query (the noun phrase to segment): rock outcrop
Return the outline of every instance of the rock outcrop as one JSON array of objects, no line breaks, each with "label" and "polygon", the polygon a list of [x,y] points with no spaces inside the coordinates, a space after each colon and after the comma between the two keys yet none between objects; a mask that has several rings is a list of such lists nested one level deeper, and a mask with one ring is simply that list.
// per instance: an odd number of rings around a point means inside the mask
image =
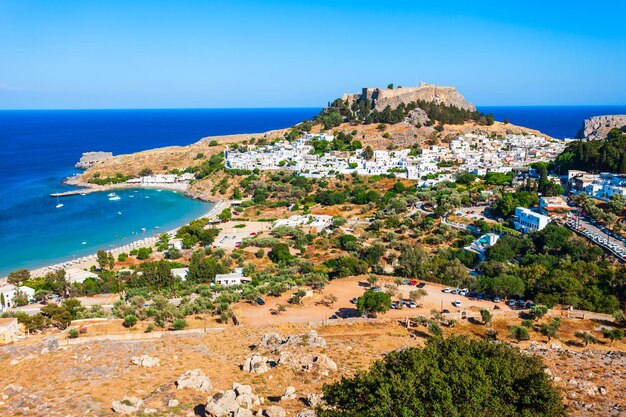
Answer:
[{"label": "rock outcrop", "polygon": [[268,333],[263,336],[259,346],[267,349],[273,352],[277,352],[288,347],[297,347],[320,348],[326,347],[327,344],[325,339],[319,336],[315,330],[311,330],[306,333],[298,335],[294,335],[283,338],[279,333]]},{"label": "rock outcrop", "polygon": [[75,167],[79,169],[87,169],[100,162],[113,158],[113,154],[110,152],[86,152],[82,154],[82,155],[78,163],[75,164]]},{"label": "rock outcrop", "polygon": [[208,415],[214,417],[249,417],[253,416],[252,410],[258,407],[263,403],[263,399],[254,394],[250,386],[234,383],[232,389],[219,392],[208,398],[205,410]]},{"label": "rock outcrop", "polygon": [[183,389],[187,388],[192,389],[199,391],[206,392],[213,388],[210,379],[199,369],[193,369],[195,370],[190,370],[181,375],[176,382],[177,389]]},{"label": "rock outcrop", "polygon": [[242,367],[243,371],[251,373],[260,374],[267,372],[271,369],[271,365],[269,360],[267,357],[259,355],[254,355],[249,358],[248,357]]},{"label": "rock outcrop", "polygon": [[329,374],[338,370],[337,364],[325,354],[318,354],[289,351],[290,352],[281,352],[278,362],[279,365],[287,365],[296,369],[317,374],[323,376],[328,376]]},{"label": "rock outcrop", "polygon": [[576,137],[581,139],[585,139],[590,141],[597,140],[601,140],[605,139],[610,130],[616,128],[621,128],[626,126],[626,115],[605,115],[601,116],[595,116],[584,120],[583,125]]},{"label": "rock outcrop", "polygon": [[475,106],[471,103],[467,102],[463,96],[453,87],[432,85],[423,83],[419,86],[415,87],[399,87],[391,89],[369,88],[363,88],[361,94],[344,94],[342,100],[350,103],[357,101],[366,99],[370,101],[375,109],[381,111],[388,105],[394,110],[401,103],[409,104],[408,103],[420,100],[453,106],[472,111],[476,110]]},{"label": "rock outcrop", "polygon": [[131,363],[138,366],[146,367],[150,367],[159,366],[160,362],[159,358],[146,355],[141,355],[143,356],[136,356],[131,358]]},{"label": "rock outcrop", "polygon": [[129,415],[137,413],[139,409],[143,404],[143,400],[133,397],[125,397],[122,401],[112,401],[112,407],[113,411],[119,414]]},{"label": "rock outcrop", "polygon": [[281,397],[281,401],[286,400],[291,400],[296,399],[296,391],[295,387],[291,386],[288,386],[285,391]]}]

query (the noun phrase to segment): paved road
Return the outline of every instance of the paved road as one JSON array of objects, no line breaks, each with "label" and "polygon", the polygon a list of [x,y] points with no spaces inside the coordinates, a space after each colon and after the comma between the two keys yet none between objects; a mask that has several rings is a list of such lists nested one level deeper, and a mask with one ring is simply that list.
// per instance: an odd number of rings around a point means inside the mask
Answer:
[{"label": "paved road", "polygon": [[[610,232],[610,240],[607,234],[608,231],[607,228],[599,224],[595,225],[581,216],[577,221],[577,225],[583,229],[580,229],[581,232],[586,229],[608,240],[608,242],[617,244],[622,250],[626,251],[626,243],[618,239]],[[581,233],[578,234],[581,236],[586,237],[589,241],[610,251],[612,251],[612,249],[601,244],[591,239],[587,236]],[[616,253],[615,256],[619,257]]]}]

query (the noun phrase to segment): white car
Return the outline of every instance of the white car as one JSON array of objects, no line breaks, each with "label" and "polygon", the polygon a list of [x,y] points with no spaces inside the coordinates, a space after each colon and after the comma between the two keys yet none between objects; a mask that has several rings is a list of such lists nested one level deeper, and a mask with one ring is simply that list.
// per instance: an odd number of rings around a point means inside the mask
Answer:
[{"label": "white car", "polygon": [[447,294],[451,293],[452,289],[451,291],[451,288],[446,288],[442,290],[443,293],[447,293]]},{"label": "white car", "polygon": [[461,306],[461,302],[457,300],[456,300],[452,302],[452,305],[455,307],[460,308]]}]

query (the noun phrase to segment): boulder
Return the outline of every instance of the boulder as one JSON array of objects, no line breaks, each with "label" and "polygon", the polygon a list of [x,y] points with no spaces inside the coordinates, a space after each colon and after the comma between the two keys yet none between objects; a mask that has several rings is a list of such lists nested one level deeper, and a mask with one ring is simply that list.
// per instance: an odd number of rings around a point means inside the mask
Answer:
[{"label": "boulder", "polygon": [[258,355],[254,355],[247,359],[243,365],[243,371],[258,374],[265,373],[271,369],[268,358],[264,356]]},{"label": "boulder", "polygon": [[177,407],[179,405],[179,401],[176,399],[170,399],[168,403],[168,407]]},{"label": "boulder", "polygon": [[281,401],[284,400],[291,400],[296,399],[296,391],[295,387],[291,386],[288,386],[285,391],[281,397]]},{"label": "boulder", "polygon": [[272,406],[268,407],[265,411],[265,415],[268,417],[286,417],[286,412],[282,407],[276,406]]},{"label": "boulder", "polygon": [[320,405],[322,401],[323,397],[323,394],[309,393],[306,399],[307,404],[312,407],[316,407]]},{"label": "boulder", "polygon": [[218,392],[206,402],[205,410],[210,416],[217,417],[229,416],[237,411],[240,407],[236,399],[236,394],[234,390],[228,390],[224,392]]},{"label": "boulder", "polygon": [[254,416],[251,410],[244,408],[238,408],[234,414],[234,417],[252,417]]},{"label": "boulder", "polygon": [[176,380],[177,389],[181,389],[188,388],[193,389],[204,392],[208,391],[213,388],[210,379],[199,369],[195,369],[187,371]]},{"label": "boulder", "polygon": [[336,372],[338,369],[337,364],[325,354],[322,354],[315,357],[312,364],[310,368],[311,371],[323,375],[328,375],[332,372]]},{"label": "boulder", "polygon": [[112,401],[112,408],[114,412],[120,414],[129,415],[137,413],[139,409],[143,404],[143,400],[133,397],[126,397],[120,401]]},{"label": "boulder", "polygon": [[283,339],[281,335],[277,333],[268,333],[263,336],[261,340],[260,345],[261,346],[272,351],[275,351],[279,349],[283,342]]},{"label": "boulder", "polygon": [[146,355],[141,355],[143,356],[135,356],[131,358],[131,363],[138,366],[146,367],[150,367],[159,366],[160,362],[159,358]]},{"label": "boulder", "polygon": [[317,415],[315,411],[313,410],[304,410],[295,414],[295,417],[317,417]]},{"label": "boulder", "polygon": [[330,359],[326,354],[316,354],[296,352],[281,352],[278,363],[281,365],[288,365],[300,370],[317,373],[325,376],[333,372],[337,371],[338,368],[335,362]]}]

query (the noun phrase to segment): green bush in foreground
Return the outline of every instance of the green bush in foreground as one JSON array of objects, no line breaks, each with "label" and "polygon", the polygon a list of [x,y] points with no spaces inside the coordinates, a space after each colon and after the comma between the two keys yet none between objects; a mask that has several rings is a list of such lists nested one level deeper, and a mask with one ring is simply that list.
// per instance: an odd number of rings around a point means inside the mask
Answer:
[{"label": "green bush in foreground", "polygon": [[424,348],[418,349],[412,348],[388,354],[384,359],[376,362],[368,372],[324,387],[324,399],[333,409],[319,411],[319,417],[369,417],[458,416],[471,417],[496,416],[500,417],[515,416],[562,416],[566,414],[558,390],[551,385],[549,378],[544,372],[541,358],[521,354],[519,350],[509,345],[478,340],[470,340],[464,337],[452,337],[447,339],[435,338],[429,340]]}]

